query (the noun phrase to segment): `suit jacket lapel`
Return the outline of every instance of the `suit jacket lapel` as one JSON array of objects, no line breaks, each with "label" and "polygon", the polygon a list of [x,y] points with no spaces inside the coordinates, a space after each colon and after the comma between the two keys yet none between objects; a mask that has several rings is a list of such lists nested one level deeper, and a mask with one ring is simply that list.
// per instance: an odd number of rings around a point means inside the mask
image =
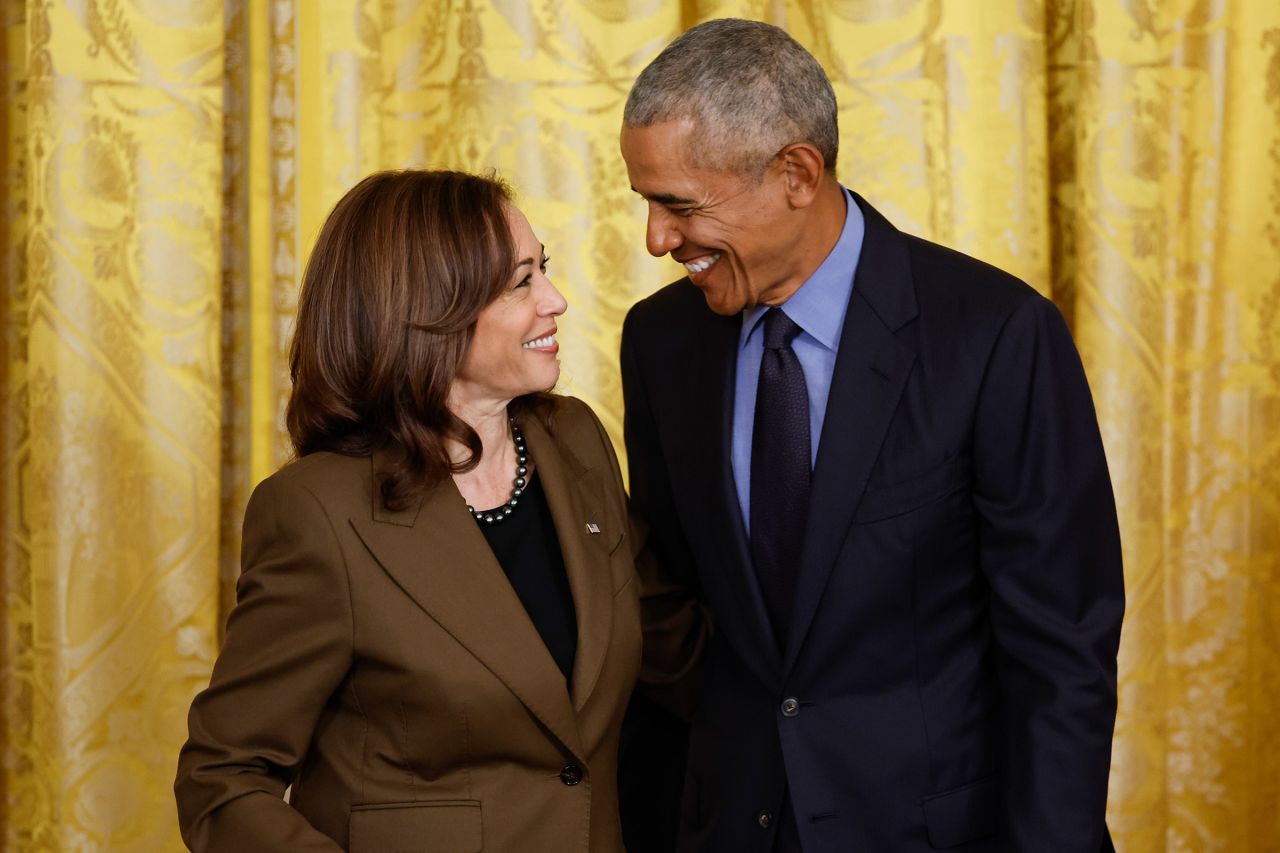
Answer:
[{"label": "suit jacket lapel", "polygon": [[813,478],[804,548],[800,560],[795,602],[783,666],[784,675],[789,672],[799,654],[862,493],[915,360],[915,353],[896,339],[894,332],[916,317],[917,307],[904,237],[860,197],[853,194],[865,217],[866,229],[852,296],[842,331]]},{"label": "suit jacket lapel", "polygon": [[[622,536],[621,520],[606,516],[601,469],[586,469],[570,449],[562,449],[537,418],[522,418],[520,424],[526,440],[536,476],[540,477],[550,508],[563,556],[576,612],[578,636],[572,683],[573,709],[581,711],[598,679],[611,641],[613,607],[611,576],[608,566],[609,552]],[[600,533],[590,533],[587,523],[595,524]]]},{"label": "suit jacket lapel", "polygon": [[684,404],[691,424],[708,424],[706,429],[689,430],[686,447],[687,461],[682,467],[693,474],[685,482],[698,490],[692,505],[700,508],[695,525],[702,531],[701,580],[711,601],[715,602],[716,624],[741,653],[740,658],[754,668],[758,676],[766,685],[777,685],[781,656],[773,637],[756,576],[734,483],[731,461],[732,424],[737,347],[741,325],[740,317],[722,317],[706,312],[710,322],[690,363],[681,367],[687,382]]},{"label": "suit jacket lapel", "polygon": [[419,506],[397,513],[386,513],[375,496],[372,517],[351,518],[350,523],[376,560],[408,596],[501,680],[562,744],[579,760],[586,760],[573,711],[559,671],[474,520],[466,512],[465,503],[451,480],[445,480],[425,494]]}]

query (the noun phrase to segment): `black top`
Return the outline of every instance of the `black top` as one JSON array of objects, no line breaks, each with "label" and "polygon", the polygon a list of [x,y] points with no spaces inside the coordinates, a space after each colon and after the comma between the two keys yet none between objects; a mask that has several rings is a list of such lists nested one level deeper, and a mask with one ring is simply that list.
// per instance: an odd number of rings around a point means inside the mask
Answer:
[{"label": "black top", "polygon": [[524,491],[514,512],[501,523],[489,524],[478,522],[492,550],[569,686],[577,646],[576,614],[560,547],[548,504],[538,478],[533,476]]}]

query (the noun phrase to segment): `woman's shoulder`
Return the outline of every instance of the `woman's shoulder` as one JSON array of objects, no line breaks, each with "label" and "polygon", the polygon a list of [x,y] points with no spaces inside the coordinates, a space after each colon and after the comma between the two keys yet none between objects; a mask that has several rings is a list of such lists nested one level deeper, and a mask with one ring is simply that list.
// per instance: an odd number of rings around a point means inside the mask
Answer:
[{"label": "woman's shoulder", "polygon": [[545,416],[548,431],[556,443],[577,458],[584,468],[591,469],[600,466],[616,469],[618,464],[614,445],[603,423],[594,410],[584,400],[564,395],[554,395]]},{"label": "woman's shoulder", "polygon": [[545,420],[549,429],[556,438],[567,443],[595,442],[602,438],[607,438],[607,433],[600,419],[590,405],[578,398],[566,395],[548,395],[548,405]]},{"label": "woman's shoulder", "polygon": [[583,400],[573,396],[561,394],[547,394],[547,399],[552,409],[552,416],[558,421],[564,419],[579,421],[589,423],[597,419],[593,409]]},{"label": "woman's shoulder", "polygon": [[259,500],[270,496],[285,499],[303,492],[309,493],[322,504],[354,500],[367,503],[372,481],[372,469],[370,456],[350,456],[323,450],[292,459],[278,470],[260,482],[254,490],[254,495]]}]

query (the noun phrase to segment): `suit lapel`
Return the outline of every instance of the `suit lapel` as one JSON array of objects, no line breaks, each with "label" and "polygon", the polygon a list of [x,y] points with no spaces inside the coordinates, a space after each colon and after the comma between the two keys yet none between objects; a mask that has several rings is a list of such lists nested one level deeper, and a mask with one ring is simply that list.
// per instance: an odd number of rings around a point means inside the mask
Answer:
[{"label": "suit lapel", "polygon": [[801,555],[795,601],[783,667],[785,677],[798,656],[865,487],[915,359],[914,353],[895,338],[894,332],[916,316],[914,289],[904,237],[855,193],[865,219],[866,230],[852,294],[840,340],[812,484],[804,550]]},{"label": "suit lapel", "polygon": [[507,686],[540,721],[579,761],[586,759],[563,678],[519,600],[451,479],[447,479],[425,494],[419,506],[397,513],[388,513],[376,504],[371,517],[351,518],[350,523],[373,556],[403,591]]},{"label": "suit lapel", "polygon": [[753,667],[764,684],[777,685],[781,655],[774,640],[755,573],[736,492],[731,463],[732,424],[736,359],[741,317],[721,317],[705,311],[711,325],[699,337],[701,342],[690,362],[679,370],[687,379],[684,407],[691,424],[706,424],[709,428],[688,430],[686,470],[694,475],[687,481],[697,492],[692,505],[698,508],[694,528],[702,533],[701,580],[711,601],[716,603],[716,624],[741,652],[740,658]]},{"label": "suit lapel", "polygon": [[[576,612],[578,635],[572,682],[573,709],[581,711],[598,679],[611,641],[613,607],[611,574],[608,568],[609,551],[621,538],[620,520],[606,516],[601,470],[585,468],[571,451],[562,449],[536,417],[522,418],[520,424],[526,439],[530,456],[547,498],[562,552]],[[586,526],[593,523],[600,532],[592,533]]]}]

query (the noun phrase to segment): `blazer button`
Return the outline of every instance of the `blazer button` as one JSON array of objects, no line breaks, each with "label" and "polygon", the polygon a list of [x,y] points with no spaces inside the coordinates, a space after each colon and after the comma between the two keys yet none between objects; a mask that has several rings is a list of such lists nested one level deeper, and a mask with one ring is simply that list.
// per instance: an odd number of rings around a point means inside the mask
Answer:
[{"label": "blazer button", "polygon": [[757,820],[758,823],[761,828],[768,829],[772,823],[773,817],[771,813],[765,809],[759,812]]},{"label": "blazer button", "polygon": [[799,701],[793,697],[787,697],[781,704],[780,709],[783,716],[790,718],[798,715],[800,707]]},{"label": "blazer button", "polygon": [[560,773],[560,778],[563,784],[567,786],[574,786],[580,783],[583,777],[583,771],[581,767],[573,763],[569,763],[564,766]]}]

